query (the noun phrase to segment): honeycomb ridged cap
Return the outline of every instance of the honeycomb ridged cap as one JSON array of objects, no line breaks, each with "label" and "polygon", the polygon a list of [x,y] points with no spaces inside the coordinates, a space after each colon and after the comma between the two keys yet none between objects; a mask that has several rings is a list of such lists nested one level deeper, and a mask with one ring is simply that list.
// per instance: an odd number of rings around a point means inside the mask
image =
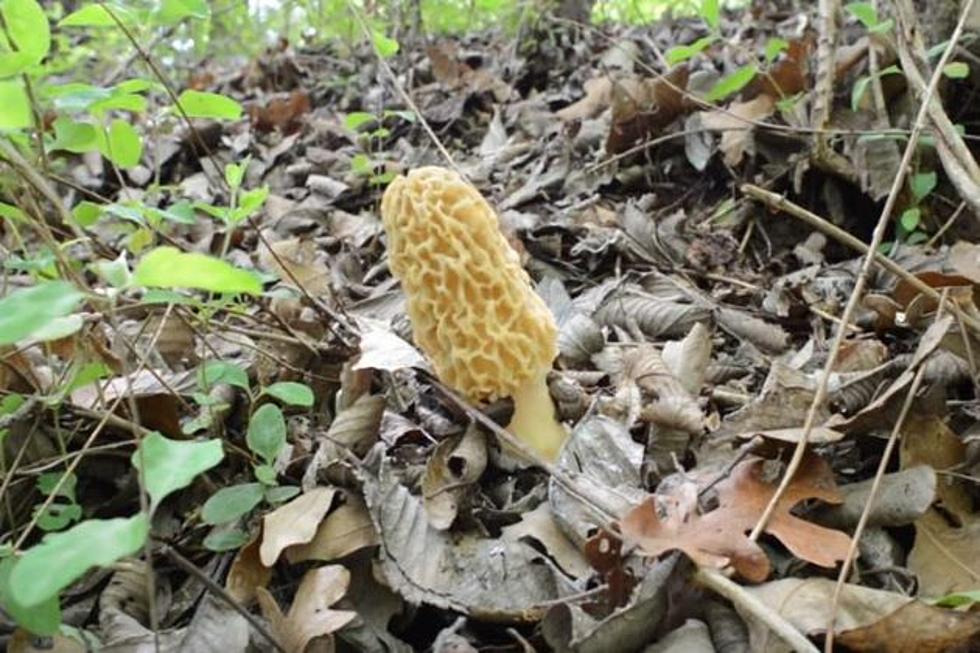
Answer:
[{"label": "honeycomb ridged cap", "polygon": [[455,171],[439,167],[422,167],[392,181],[383,195],[381,211],[388,242],[389,268],[402,284],[416,344],[427,354],[441,380],[473,401],[489,401],[513,395],[522,384],[547,372],[557,354],[557,328],[551,312],[534,290],[517,254],[500,231],[497,216],[485,199]]}]

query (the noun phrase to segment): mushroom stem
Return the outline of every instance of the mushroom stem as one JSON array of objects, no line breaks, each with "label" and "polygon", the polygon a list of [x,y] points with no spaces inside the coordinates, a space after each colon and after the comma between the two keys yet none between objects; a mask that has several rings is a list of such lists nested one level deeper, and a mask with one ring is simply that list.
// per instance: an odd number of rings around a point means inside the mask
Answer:
[{"label": "mushroom stem", "polygon": [[546,380],[547,372],[527,380],[513,395],[514,411],[508,430],[549,463],[555,462],[561,447],[568,434],[563,425],[557,420],[555,408],[551,398]]}]

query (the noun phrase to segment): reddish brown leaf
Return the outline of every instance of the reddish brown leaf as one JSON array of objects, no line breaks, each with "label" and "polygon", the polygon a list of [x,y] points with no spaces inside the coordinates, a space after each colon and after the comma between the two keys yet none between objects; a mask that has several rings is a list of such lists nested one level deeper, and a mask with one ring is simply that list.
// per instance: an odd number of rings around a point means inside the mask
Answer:
[{"label": "reddish brown leaf", "polygon": [[[765,461],[756,459],[743,462],[734,469],[729,477],[717,485],[719,507],[705,514],[697,513],[696,491],[690,483],[682,486],[680,496],[653,496],[626,515],[620,523],[622,535],[636,543],[645,555],[656,556],[673,549],[679,549],[700,565],[722,567],[731,564],[739,574],[751,581],[762,582],[770,571],[769,562],[761,548],[745,535],[754,526],[775,491],[776,484],[763,479]],[[815,525],[792,515],[790,510],[803,500],[816,498],[831,503],[839,503],[841,498],[835,487],[830,467],[817,455],[809,454],[769,521],[765,531],[776,537],[798,558],[829,568],[845,557],[850,540],[844,533]]]}]

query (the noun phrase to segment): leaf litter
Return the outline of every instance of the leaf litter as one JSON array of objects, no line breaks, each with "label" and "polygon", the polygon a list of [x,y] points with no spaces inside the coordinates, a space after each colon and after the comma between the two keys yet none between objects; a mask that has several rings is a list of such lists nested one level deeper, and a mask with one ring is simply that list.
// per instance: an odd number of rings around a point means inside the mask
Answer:
[{"label": "leaf litter", "polygon": [[[106,513],[139,504],[136,472],[104,452],[126,449],[133,424],[174,438],[216,434],[225,440],[226,460],[157,509],[152,567],[136,556],[84,576],[63,594],[64,618],[112,650],[136,650],[158,641],[162,650],[270,650],[270,636],[281,650],[426,650],[437,643],[505,650],[660,650],[678,642],[713,642],[732,622],[741,650],[791,651],[773,620],[818,643],[832,623],[837,642],[854,650],[971,650],[980,632],[972,613],[932,602],[952,594],[975,606],[980,579],[976,510],[976,333],[978,268],[974,224],[961,217],[934,246],[918,243],[894,225],[890,256],[908,275],[876,269],[831,374],[828,401],[817,407],[803,462],[758,538],[749,537],[776,490],[815,396],[834,329],[857,277],[859,251],[739,192],[735,179],[761,181],[866,242],[893,173],[835,175],[809,150],[799,107],[815,97],[814,44],[764,16],[752,30],[733,12],[723,14],[721,40],[709,39],[685,61],[666,68],[658,55],[710,35],[697,19],[671,19],[645,27],[582,28],[541,16],[515,44],[496,31],[401,45],[390,78],[369,46],[352,47],[348,64],[327,50],[299,53],[286,43],[222,79],[201,75],[194,87],[248,97],[246,118],[228,123],[199,121],[152,146],[167,193],[153,201],[215,203],[227,192],[214,179],[222,165],[250,156],[244,186],[269,189],[261,212],[224,243],[229,261],[264,274],[265,299],[208,315],[185,293],[134,306],[116,321],[94,312],[14,351],[5,344],[0,390],[55,395],[63,374],[73,377],[63,407],[77,430],[109,422],[100,450],[77,469],[79,492],[58,498]],[[393,176],[441,161],[421,118],[495,209],[508,239],[555,319],[559,356],[546,382],[570,433],[554,465],[501,466],[496,451],[514,402],[471,405],[439,382],[414,342],[401,288],[388,270],[378,202]],[[58,453],[57,426],[28,431],[37,408],[2,416],[8,460],[19,457],[9,488],[15,506],[37,504],[39,489],[27,481]],[[883,446],[918,370],[926,380],[900,430],[900,456],[889,467],[833,616],[831,573],[847,555]],[[896,154],[860,141],[853,125],[876,124],[871,103],[833,106],[844,158],[894,167]],[[850,20],[834,76],[838,91],[867,88],[870,40]],[[250,510],[222,524],[202,519],[199,507],[222,488],[261,483]],[[220,224],[168,222],[166,244],[202,254],[222,250]],[[132,172],[123,190],[103,167],[74,159],[73,180],[118,202],[148,183]],[[708,103],[740,57],[738,41],[766,57],[768,67],[739,91]],[[117,211],[94,229],[99,246],[75,245],[84,263],[127,248]],[[911,190],[901,199],[940,226],[953,209]],[[287,442],[249,431],[253,414],[281,414]],[[726,573],[741,591],[714,598],[697,569]],[[314,405],[291,404],[291,393],[262,392],[276,382],[300,382],[312,390]],[[31,650],[32,642],[4,616],[8,650]],[[911,91],[888,87],[887,99],[908,123]],[[164,564],[164,542],[209,580]],[[947,102],[969,91],[967,82],[950,80]],[[210,142],[213,159],[201,156],[195,138]],[[222,361],[234,369],[203,371],[206,361]],[[345,78],[344,85],[317,85],[328,74]],[[960,188],[940,175],[944,193]],[[148,573],[159,595],[146,595]]]}]

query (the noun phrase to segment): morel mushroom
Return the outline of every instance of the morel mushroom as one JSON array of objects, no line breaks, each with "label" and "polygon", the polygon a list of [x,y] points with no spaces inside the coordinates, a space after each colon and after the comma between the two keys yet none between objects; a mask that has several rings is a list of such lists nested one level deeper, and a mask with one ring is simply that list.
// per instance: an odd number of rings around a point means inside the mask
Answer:
[{"label": "morel mushroom", "polygon": [[388,240],[389,266],[404,288],[416,344],[428,355],[440,379],[473,402],[487,402],[509,396],[514,400],[514,414],[507,429],[544,459],[553,462],[568,433],[557,420],[545,379],[557,354],[557,328],[549,309],[534,291],[516,253],[499,230],[497,215],[485,199],[456,172],[438,167],[422,167],[393,180],[384,194],[381,211]]}]

